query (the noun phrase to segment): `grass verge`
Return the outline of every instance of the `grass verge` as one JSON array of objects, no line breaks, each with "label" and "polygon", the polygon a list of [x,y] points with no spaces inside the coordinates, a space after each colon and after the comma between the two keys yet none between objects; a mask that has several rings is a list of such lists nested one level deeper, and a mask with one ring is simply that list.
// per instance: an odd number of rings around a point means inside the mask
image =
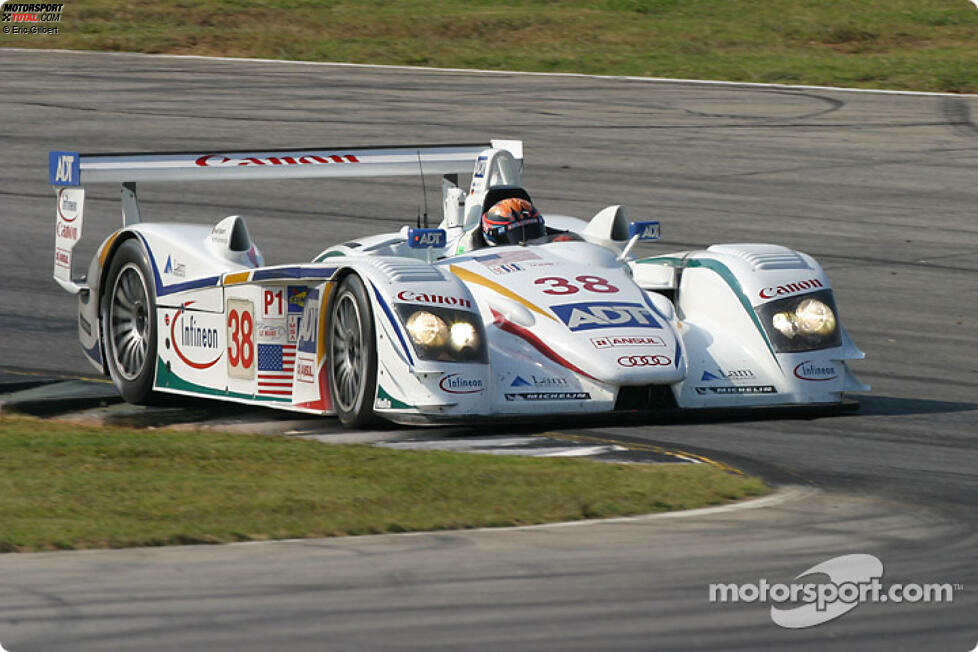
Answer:
[{"label": "grass verge", "polygon": [[978,92],[978,62],[973,51],[978,29],[978,12],[969,0],[865,0],[842,3],[832,0],[461,0],[177,0],[173,2],[90,0],[66,3],[58,35],[1,34],[0,46],[104,50],[537,71],[553,71],[964,92]]},{"label": "grass verge", "polygon": [[21,418],[0,417],[0,552],[206,543],[515,525],[627,515],[700,507],[766,493],[762,481],[725,472],[708,465],[617,465],[570,459],[538,459],[442,452],[398,451],[362,446],[331,446],[305,440],[196,432],[154,431],[86,427]]}]

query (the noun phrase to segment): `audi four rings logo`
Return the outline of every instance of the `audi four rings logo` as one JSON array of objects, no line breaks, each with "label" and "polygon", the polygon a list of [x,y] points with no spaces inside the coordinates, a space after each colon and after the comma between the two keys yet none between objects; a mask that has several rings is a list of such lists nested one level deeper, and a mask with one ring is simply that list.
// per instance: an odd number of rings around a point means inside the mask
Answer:
[{"label": "audi four rings logo", "polygon": [[664,366],[668,366],[672,364],[671,359],[665,356],[659,355],[635,355],[631,356],[625,356],[619,357],[617,361],[620,366],[627,367]]}]

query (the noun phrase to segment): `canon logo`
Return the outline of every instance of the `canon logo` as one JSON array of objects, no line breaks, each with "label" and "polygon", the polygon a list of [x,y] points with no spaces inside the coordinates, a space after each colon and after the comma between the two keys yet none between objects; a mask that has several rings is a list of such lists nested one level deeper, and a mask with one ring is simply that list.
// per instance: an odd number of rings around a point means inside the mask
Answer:
[{"label": "canon logo", "polygon": [[413,302],[417,302],[471,308],[472,304],[469,300],[463,298],[439,295],[434,294],[418,293],[408,290],[402,290],[397,294],[397,298],[402,301]]},{"label": "canon logo", "polygon": [[617,361],[618,365],[628,368],[635,367],[658,366],[668,366],[672,364],[671,359],[665,356],[659,355],[636,355],[634,356],[625,356],[619,357]]},{"label": "canon logo", "polygon": [[199,157],[195,161],[196,165],[206,167],[214,167],[268,165],[317,165],[335,163],[360,163],[356,156],[347,154],[343,155],[330,154],[325,156],[313,155],[305,155],[297,157],[283,156],[231,158],[225,155],[210,154]]},{"label": "canon logo", "polygon": [[795,293],[824,287],[822,283],[819,279],[810,279],[806,280],[773,287],[767,287],[760,290],[759,295],[761,299],[771,299],[777,296],[794,294]]},{"label": "canon logo", "polygon": [[79,240],[78,228],[73,226],[59,223],[57,226],[57,235],[62,238],[73,240]]}]

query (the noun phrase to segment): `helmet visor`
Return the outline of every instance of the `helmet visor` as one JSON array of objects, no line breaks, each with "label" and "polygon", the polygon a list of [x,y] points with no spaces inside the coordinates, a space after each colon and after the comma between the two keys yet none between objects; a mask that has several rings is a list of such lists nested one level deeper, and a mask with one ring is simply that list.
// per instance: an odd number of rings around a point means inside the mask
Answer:
[{"label": "helmet visor", "polygon": [[485,230],[485,237],[487,241],[497,245],[505,245],[518,244],[542,237],[547,234],[542,216],[534,209],[531,215],[516,220],[502,225],[492,226]]}]

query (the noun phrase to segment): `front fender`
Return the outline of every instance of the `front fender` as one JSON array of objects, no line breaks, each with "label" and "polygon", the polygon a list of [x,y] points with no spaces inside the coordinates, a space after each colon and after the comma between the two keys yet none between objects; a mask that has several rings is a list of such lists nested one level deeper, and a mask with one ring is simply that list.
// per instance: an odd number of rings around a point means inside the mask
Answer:
[{"label": "front fender", "polygon": [[466,286],[446,269],[408,258],[375,256],[345,256],[334,260],[342,260],[344,266],[337,274],[356,273],[364,280],[370,295],[374,317],[378,358],[378,385],[374,408],[378,413],[390,415],[423,414],[431,416],[458,414],[476,414],[484,410],[486,393],[491,390],[491,378],[488,364],[481,362],[451,362],[423,359],[412,343],[398,307],[404,305],[471,312],[483,329],[479,336],[485,338],[484,318],[479,311],[476,301]]},{"label": "front fender", "polygon": [[830,283],[823,269],[811,256],[778,245],[736,244],[712,246],[708,250],[642,260],[637,263],[672,266],[679,271],[676,305],[690,367],[686,380],[673,386],[677,401],[681,407],[710,407],[841,402],[844,392],[868,389],[847,368],[846,361],[864,356],[846,337],[841,323],[836,324],[841,337],[819,348],[789,352],[772,339],[768,316],[762,308],[769,302],[820,295],[835,306]]}]

